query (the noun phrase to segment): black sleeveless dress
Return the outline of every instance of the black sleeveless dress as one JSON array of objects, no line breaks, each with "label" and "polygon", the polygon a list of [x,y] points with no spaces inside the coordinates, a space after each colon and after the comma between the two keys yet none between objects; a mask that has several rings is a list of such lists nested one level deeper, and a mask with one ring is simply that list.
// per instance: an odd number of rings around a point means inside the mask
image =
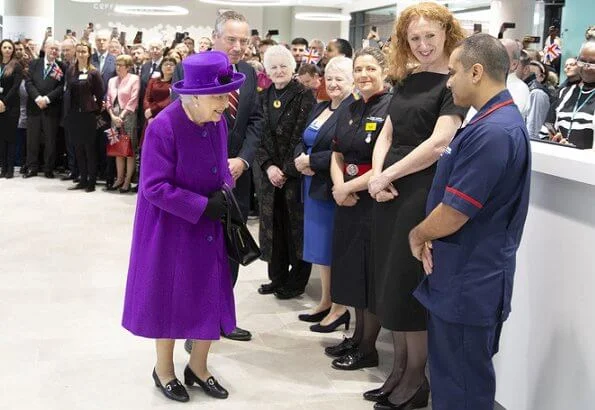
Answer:
[{"label": "black sleeveless dress", "polygon": [[[414,258],[410,250],[408,238],[409,232],[425,218],[425,205],[436,167],[433,165],[426,169],[406,176],[393,182],[399,194],[394,200],[382,203],[374,202],[372,230],[372,241],[373,285],[370,289],[369,302],[369,310],[378,316],[383,327],[395,331],[426,331],[426,310],[413,296],[413,292],[421,281],[424,274],[421,262]],[[444,115],[458,115],[463,119],[467,110],[454,105],[451,92],[445,87],[449,75],[429,72],[422,72],[409,75],[395,90],[389,108],[389,113],[393,128],[392,144],[386,155],[383,170],[402,159],[431,136],[438,118]]]}]

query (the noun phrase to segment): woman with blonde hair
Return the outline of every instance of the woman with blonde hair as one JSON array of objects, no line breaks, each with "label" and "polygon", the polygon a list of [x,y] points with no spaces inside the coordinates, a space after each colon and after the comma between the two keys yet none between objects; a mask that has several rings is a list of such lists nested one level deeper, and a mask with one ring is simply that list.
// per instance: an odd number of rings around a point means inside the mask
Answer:
[{"label": "woman with blonde hair", "polygon": [[426,407],[429,396],[429,386],[424,373],[427,357],[427,312],[412,294],[424,276],[422,265],[411,253],[408,240],[409,233],[425,216],[425,205],[436,167],[436,162],[460,126],[467,110],[454,105],[451,93],[446,87],[449,56],[459,42],[465,37],[461,26],[446,7],[432,2],[425,2],[405,8],[394,25],[394,40],[391,45],[391,75],[397,82],[389,109],[389,116],[375,146],[373,158],[373,176],[369,182],[369,193],[376,201],[373,214],[372,243],[374,285],[371,289],[369,308],[378,318],[383,327],[392,331],[394,348],[393,371],[382,387],[365,393],[364,398],[379,402],[374,407],[380,409]]}]

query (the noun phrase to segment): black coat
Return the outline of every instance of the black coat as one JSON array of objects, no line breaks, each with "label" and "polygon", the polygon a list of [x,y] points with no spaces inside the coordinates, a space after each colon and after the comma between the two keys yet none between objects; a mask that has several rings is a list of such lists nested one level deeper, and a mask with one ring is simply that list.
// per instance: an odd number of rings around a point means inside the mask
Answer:
[{"label": "black coat", "polygon": [[[346,109],[354,100],[353,95],[349,95],[324,123],[319,130],[310,154],[310,167],[315,173],[312,179],[308,194],[311,198],[322,201],[333,200],[332,191],[333,184],[330,174],[330,164],[332,152],[332,143],[335,136],[336,124],[341,112]],[[306,122],[307,126],[313,122],[331,103],[328,101],[323,101],[316,105],[311,112]],[[302,141],[296,148],[295,157],[307,151]]]},{"label": "black coat", "polygon": [[21,65],[16,60],[12,60],[9,64],[6,65],[2,75],[0,78],[0,89],[3,89],[0,93],[0,101],[2,101],[6,107],[6,111],[4,113],[0,113],[0,116],[5,115],[18,117],[20,113],[20,99],[19,90],[23,77],[23,70]]},{"label": "black coat", "polygon": [[44,74],[46,67],[44,58],[32,60],[29,66],[29,72],[25,84],[28,95],[27,106],[27,115],[41,115],[41,110],[35,102],[35,99],[40,96],[47,96],[51,102],[45,110],[48,115],[59,117],[60,116],[64,86],[65,82],[66,70],[64,64],[56,60],[55,65],[60,69],[53,72],[55,73],[44,78]]},{"label": "black coat", "polygon": [[264,125],[261,142],[256,157],[256,164],[263,169],[260,193],[260,245],[262,252],[262,260],[271,261],[273,243],[273,223],[275,188],[269,180],[265,169],[274,164],[279,167],[287,177],[283,190],[289,216],[291,236],[297,259],[301,260],[303,253],[303,203],[301,199],[301,175],[295,167],[294,161],[296,148],[303,140],[303,133],[306,127],[308,116],[315,102],[312,92],[300,84],[296,80],[292,80],[285,91],[286,101],[283,105],[277,126],[273,131],[270,125],[270,101],[274,98],[274,85],[262,93],[261,105],[264,113]]}]

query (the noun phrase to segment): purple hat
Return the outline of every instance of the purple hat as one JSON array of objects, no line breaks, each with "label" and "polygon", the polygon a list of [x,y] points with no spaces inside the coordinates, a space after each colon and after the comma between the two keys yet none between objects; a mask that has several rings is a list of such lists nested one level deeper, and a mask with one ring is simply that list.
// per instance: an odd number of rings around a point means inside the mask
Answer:
[{"label": "purple hat", "polygon": [[226,53],[219,51],[208,51],[206,52],[193,54],[184,59],[182,63],[184,71],[184,79],[173,84],[172,88],[175,93],[182,95],[206,95],[225,94],[240,88],[245,79],[245,75],[234,71],[230,63]]}]

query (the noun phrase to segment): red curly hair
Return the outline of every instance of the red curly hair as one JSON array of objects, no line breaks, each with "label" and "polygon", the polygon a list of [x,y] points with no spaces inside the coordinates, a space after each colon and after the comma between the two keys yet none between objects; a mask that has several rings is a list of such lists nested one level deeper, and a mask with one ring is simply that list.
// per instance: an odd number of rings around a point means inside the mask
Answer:
[{"label": "red curly hair", "polygon": [[412,21],[422,17],[428,20],[440,23],[445,30],[445,38],[444,52],[448,55],[450,55],[458,43],[466,37],[464,31],[459,23],[445,6],[431,2],[425,2],[410,6],[401,12],[394,25],[390,56],[389,75],[397,81],[402,81],[411,71],[411,66],[419,64],[412,52],[407,39],[407,30]]}]

